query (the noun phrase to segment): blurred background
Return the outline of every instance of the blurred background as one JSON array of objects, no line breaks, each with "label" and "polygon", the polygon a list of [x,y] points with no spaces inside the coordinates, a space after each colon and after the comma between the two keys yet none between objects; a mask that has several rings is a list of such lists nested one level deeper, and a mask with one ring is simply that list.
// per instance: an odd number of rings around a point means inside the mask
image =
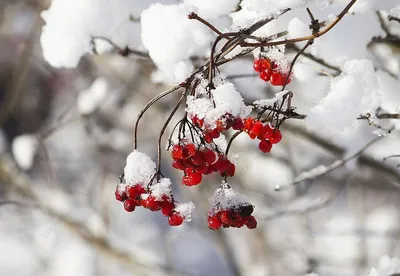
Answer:
[{"label": "blurred background", "polygon": [[[230,182],[234,188],[245,194],[255,206],[255,215],[258,221],[258,229],[222,229],[214,232],[207,228],[208,199],[221,182],[217,176],[210,176],[198,187],[181,187],[180,172],[172,170],[169,154],[163,154],[163,172],[173,180],[176,196],[179,201],[193,201],[197,207],[192,221],[180,227],[170,227],[163,215],[138,208],[134,213],[127,213],[114,197],[114,191],[128,154],[132,151],[133,128],[138,112],[150,99],[169,87],[155,82],[154,66],[150,59],[136,55],[123,57],[115,53],[85,56],[76,69],[54,69],[43,60],[39,39],[43,22],[39,14],[50,5],[49,1],[26,0],[0,1],[0,275],[97,276],[110,275],[238,275],[265,276],[269,275],[290,276],[316,272],[320,275],[366,275],[372,267],[378,266],[382,256],[400,257],[400,197],[400,158],[383,159],[388,156],[400,153],[400,140],[398,129],[386,137],[377,138],[372,133],[373,127],[365,120],[356,126],[356,130],[339,140],[332,140],[317,131],[309,132],[302,121],[288,121],[282,129],[284,140],[265,156],[257,148],[257,144],[246,137],[238,138],[231,152],[237,160],[237,174]],[[158,103],[145,115],[139,130],[139,149],[155,158],[157,134],[179,95],[172,95]],[[371,56],[378,60],[383,72],[394,77],[391,81],[398,81],[398,40],[383,41],[376,52],[370,44]],[[309,179],[289,190],[276,192],[273,187],[290,183],[303,172],[351,156],[375,138],[375,143],[335,170],[315,179]],[[231,78],[248,101],[272,96],[274,91],[268,86],[248,76]],[[313,100],[310,88],[326,86],[327,80],[294,81],[291,90],[300,90],[297,102],[300,114],[302,103]],[[248,56],[224,66],[224,73],[238,76],[237,68],[251,68],[253,57]],[[387,23],[397,33],[400,29],[394,22]],[[386,120],[382,125],[389,127],[396,122]],[[394,105],[400,106],[399,97],[393,97]],[[318,72],[325,67],[312,63]],[[331,76],[341,70],[333,68]],[[309,64],[305,57],[300,63]]]}]

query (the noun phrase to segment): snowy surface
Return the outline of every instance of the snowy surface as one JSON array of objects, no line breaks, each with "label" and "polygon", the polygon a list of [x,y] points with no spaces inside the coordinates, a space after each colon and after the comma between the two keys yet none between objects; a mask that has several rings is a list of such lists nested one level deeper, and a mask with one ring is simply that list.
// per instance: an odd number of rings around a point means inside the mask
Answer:
[{"label": "snowy surface", "polygon": [[107,80],[103,78],[99,78],[94,81],[90,87],[86,90],[81,91],[78,96],[77,105],[78,111],[83,115],[88,115],[95,111],[103,102],[107,96],[108,86]]},{"label": "snowy surface", "polygon": [[127,185],[131,185],[140,184],[146,186],[152,177],[155,173],[156,164],[152,160],[149,156],[136,150],[129,154],[126,160],[126,165],[124,169],[124,178]]}]

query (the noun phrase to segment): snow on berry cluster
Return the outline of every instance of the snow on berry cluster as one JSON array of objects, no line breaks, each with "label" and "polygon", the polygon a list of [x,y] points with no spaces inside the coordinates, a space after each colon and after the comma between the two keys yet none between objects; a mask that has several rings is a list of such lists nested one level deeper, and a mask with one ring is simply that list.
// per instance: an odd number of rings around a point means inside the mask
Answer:
[{"label": "snow on berry cluster", "polygon": [[257,221],[252,215],[254,207],[250,204],[246,196],[237,192],[233,189],[226,183],[222,183],[221,187],[214,192],[213,196],[210,200],[210,209],[208,213],[208,225],[210,229],[215,230],[219,229],[221,226],[225,228],[233,227],[237,228],[241,228],[245,225],[250,229],[254,229],[257,225]]},{"label": "snow on berry cluster", "polygon": [[168,221],[171,226],[179,226],[185,221],[191,221],[191,214],[194,209],[194,204],[190,202],[181,204],[175,201],[172,194],[171,183],[170,179],[166,178],[162,178],[155,183],[153,181],[156,175],[155,164],[148,156],[135,150],[127,158],[127,162],[124,171],[123,179],[122,183],[118,184],[115,193],[116,200],[123,202],[124,209],[128,212],[133,212],[139,205],[151,211],[161,211],[164,216],[168,217]]},{"label": "snow on berry cluster", "polygon": [[253,69],[260,74],[259,77],[266,82],[270,82],[274,86],[282,86],[291,82],[291,76],[288,77],[290,68],[289,63],[287,59],[282,52],[285,51],[275,47],[269,49],[265,52],[256,51],[254,52],[256,56],[253,63]]},{"label": "snow on berry cluster", "polygon": [[200,184],[202,180],[202,175],[208,175],[212,173],[217,172],[221,174],[221,176],[233,176],[235,172],[235,165],[228,160],[224,154],[217,152],[210,148],[198,146],[187,140],[181,140],[180,142],[172,147],[171,155],[173,159],[172,167],[184,171],[184,175],[182,179],[182,184],[189,186],[194,186]]}]

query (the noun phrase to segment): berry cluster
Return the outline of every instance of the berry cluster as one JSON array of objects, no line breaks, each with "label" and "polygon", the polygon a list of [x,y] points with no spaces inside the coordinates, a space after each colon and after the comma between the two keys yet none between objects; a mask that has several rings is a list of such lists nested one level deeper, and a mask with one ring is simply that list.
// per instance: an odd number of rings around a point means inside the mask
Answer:
[{"label": "berry cluster", "polygon": [[194,125],[201,129],[202,129],[203,134],[203,138],[206,143],[210,143],[215,139],[219,137],[221,132],[229,130],[231,128],[234,130],[241,130],[243,127],[243,122],[241,118],[239,117],[233,117],[231,114],[227,113],[218,120],[216,122],[216,127],[214,128],[209,128],[211,127],[205,125],[203,119],[200,119],[196,116],[191,117],[191,119]]},{"label": "berry cluster", "polygon": [[[180,212],[176,210],[176,203],[171,195],[166,193],[162,194],[154,194],[150,191],[145,189],[142,184],[136,184],[132,186],[127,185],[123,184],[119,184],[115,192],[115,196],[117,200],[123,202],[124,209],[128,212],[133,212],[137,206],[141,206],[154,212],[160,210],[164,216],[168,217],[168,221],[171,226],[178,226],[182,224],[185,218]],[[156,185],[160,183],[154,184]]]},{"label": "berry cluster", "polygon": [[249,136],[252,139],[258,138],[260,140],[259,147],[262,152],[267,153],[271,151],[272,145],[280,142],[282,138],[282,135],[279,129],[273,127],[272,124],[264,124],[259,120],[252,118],[245,119],[243,131],[245,131]]},{"label": "berry cluster", "polygon": [[180,142],[172,147],[171,156],[174,159],[172,165],[176,169],[185,171],[182,180],[182,184],[189,186],[194,186],[200,184],[202,180],[202,175],[207,175],[217,171],[223,176],[233,176],[235,172],[235,165],[228,160],[225,155],[214,151],[212,149],[204,147],[201,148],[190,142],[182,140]]},{"label": "berry cluster", "polygon": [[215,191],[213,196],[210,200],[210,209],[208,213],[208,227],[213,230],[216,230],[222,227],[227,228],[231,227],[240,228],[246,225],[250,229],[254,229],[257,225],[257,221],[252,215],[254,208],[248,201],[246,197],[232,189],[227,183],[223,182],[220,188]]},{"label": "berry cluster", "polygon": [[253,205],[248,205],[246,206],[242,206],[236,209],[220,211],[215,214],[211,215],[209,213],[208,220],[208,227],[213,230],[217,230],[221,227],[226,228],[233,227],[240,228],[245,225],[250,229],[255,229],[257,225],[257,221],[251,214],[253,210]]},{"label": "berry cluster", "polygon": [[265,57],[259,57],[261,58],[256,58],[253,63],[253,67],[255,71],[260,73],[260,78],[265,81],[267,82],[269,81],[272,85],[277,86],[282,86],[286,84],[289,84],[291,80],[287,73],[281,72],[278,69],[278,65],[273,61]]}]

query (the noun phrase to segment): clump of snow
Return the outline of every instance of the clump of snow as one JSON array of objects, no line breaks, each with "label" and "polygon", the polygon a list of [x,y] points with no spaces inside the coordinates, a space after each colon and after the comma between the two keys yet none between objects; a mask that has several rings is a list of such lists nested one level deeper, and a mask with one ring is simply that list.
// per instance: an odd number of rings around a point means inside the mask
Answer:
[{"label": "clump of snow", "polygon": [[239,2],[239,0],[221,0],[213,2],[210,6],[210,2],[202,0],[184,0],[185,5],[186,4],[191,5],[197,8],[199,16],[206,18],[212,18],[227,14],[235,10]]},{"label": "clump of snow", "polygon": [[195,206],[192,201],[187,203],[175,203],[176,207],[175,206],[175,211],[179,213],[184,219],[185,221],[190,222],[191,220],[191,215],[195,209]]},{"label": "clump of snow", "polygon": [[344,130],[356,122],[357,117],[361,114],[372,113],[379,107],[381,99],[379,89],[372,62],[368,60],[351,60],[345,63],[342,74],[331,81],[331,85],[330,92],[321,101],[318,105],[312,108],[306,118],[306,122],[310,128],[320,131],[324,131],[330,134],[333,134]]},{"label": "clump of snow", "polygon": [[265,57],[274,62],[275,66],[277,66],[276,70],[280,71],[285,73],[289,71],[290,67],[290,63],[286,56],[285,55],[285,47],[284,45],[280,45],[278,46],[268,47],[264,47],[264,48],[262,52],[259,48],[253,51],[254,58]]},{"label": "clump of snow", "polygon": [[225,210],[230,210],[238,208],[238,207],[251,205],[248,200],[246,196],[234,190],[233,188],[229,187],[227,183],[224,183],[221,187],[216,190],[213,195],[209,200],[210,204],[210,214],[212,215],[220,211]]},{"label": "clump of snow", "polygon": [[214,83],[215,89],[211,91],[212,97],[210,99],[204,90],[202,97],[198,98],[190,95],[187,99],[187,106],[186,110],[190,116],[196,115],[200,119],[204,119],[204,124],[211,128],[215,128],[217,120],[229,113],[231,116],[245,118],[250,113],[252,108],[245,105],[244,101],[240,93],[236,89],[234,85],[230,82],[225,80],[221,80]]},{"label": "clump of snow", "polygon": [[84,115],[88,115],[92,113],[103,103],[105,98],[107,94],[108,86],[107,80],[103,78],[97,78],[88,89],[81,91],[78,96],[77,103],[77,107],[80,114]]},{"label": "clump of snow", "polygon": [[126,161],[126,165],[124,169],[124,178],[127,185],[143,184],[145,187],[155,173],[156,164],[152,160],[149,156],[136,150],[129,154]]},{"label": "clump of snow", "polygon": [[239,11],[232,14],[233,24],[233,28],[241,28],[249,26],[257,21],[267,18],[271,17],[275,17],[279,15],[281,11],[287,8],[291,8],[292,9],[307,4],[310,0],[285,0],[281,1],[271,0],[243,0],[240,4],[241,8]]},{"label": "clump of snow", "polygon": [[33,164],[34,158],[39,145],[39,143],[36,136],[31,134],[26,134],[15,137],[12,143],[12,152],[15,160],[19,167],[25,170],[27,170],[31,168]]},{"label": "clump of snow", "polygon": [[269,107],[273,105],[273,104],[282,100],[284,95],[289,91],[285,91],[287,90],[276,93],[275,96],[271,99],[266,99],[254,101],[254,103],[253,104],[257,106],[259,108],[265,107]]},{"label": "clump of snow", "polygon": [[164,178],[150,187],[150,194],[156,198],[156,200],[161,201],[162,201],[162,196],[167,195],[170,200],[171,198],[172,189],[171,186],[171,180],[168,178]]},{"label": "clump of snow", "polygon": [[134,39],[138,39],[134,35],[137,31],[137,23],[134,23],[129,20],[130,15],[137,12],[143,5],[130,0],[117,0],[113,1],[103,0],[53,0],[49,9],[42,12],[41,16],[45,22],[40,39],[45,60],[55,67],[76,67],[80,59],[84,54],[92,52],[92,47],[90,41],[92,36],[103,36],[111,39],[119,46],[132,45]]},{"label": "clump of snow", "polygon": [[311,30],[310,30],[308,25],[301,21],[299,18],[295,17],[289,22],[288,27],[288,37],[291,38],[297,38],[306,36],[311,35]]},{"label": "clump of snow", "polygon": [[[210,46],[213,39],[212,33],[206,27],[195,20],[190,20],[186,17],[192,10],[183,4],[171,5],[165,5],[158,3],[152,5],[141,14],[141,24],[142,30],[141,34],[143,45],[149,52],[150,56],[157,66],[164,74],[172,79],[182,79],[183,72],[187,72],[189,67],[187,63],[192,55],[198,55],[202,56]],[[180,62],[186,62],[181,65]]]},{"label": "clump of snow", "polygon": [[400,260],[397,258],[391,258],[388,256],[384,256],[380,258],[378,265],[376,268],[372,268],[368,275],[366,276],[384,276],[393,275],[399,273],[400,273]]}]

